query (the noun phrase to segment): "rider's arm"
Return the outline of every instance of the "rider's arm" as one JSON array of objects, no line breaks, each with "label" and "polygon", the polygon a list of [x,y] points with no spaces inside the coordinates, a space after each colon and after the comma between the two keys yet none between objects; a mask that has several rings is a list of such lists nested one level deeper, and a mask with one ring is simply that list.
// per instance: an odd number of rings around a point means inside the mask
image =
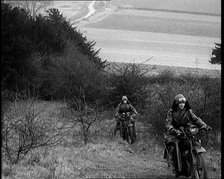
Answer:
[{"label": "rider's arm", "polygon": [[191,109],[189,111],[190,113],[192,122],[198,126],[199,127],[206,126],[206,125],[200,118],[195,115]]},{"label": "rider's arm", "polygon": [[166,130],[171,132],[174,128],[172,124],[172,109],[170,109],[167,113],[165,124],[165,126]]},{"label": "rider's arm", "polygon": [[120,115],[119,112],[120,108],[120,104],[118,104],[118,106],[116,108],[115,116],[117,119]]},{"label": "rider's arm", "polygon": [[130,104],[131,109],[132,113],[133,116],[138,115],[139,115],[135,108]]}]

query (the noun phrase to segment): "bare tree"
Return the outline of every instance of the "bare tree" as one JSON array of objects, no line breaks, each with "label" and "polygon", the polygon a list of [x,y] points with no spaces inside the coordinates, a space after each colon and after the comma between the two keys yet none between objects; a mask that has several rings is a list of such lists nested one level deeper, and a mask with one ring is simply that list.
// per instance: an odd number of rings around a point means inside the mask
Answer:
[{"label": "bare tree", "polygon": [[19,101],[15,100],[14,103],[4,110],[1,121],[2,127],[2,152],[13,165],[18,162],[22,155],[26,155],[30,150],[37,148],[53,146],[58,145],[63,137],[66,135],[70,128],[70,126],[65,123],[61,122],[57,116],[51,114],[51,115],[47,114],[45,110],[45,106],[41,109],[36,107],[34,104],[34,100]]},{"label": "bare tree", "polygon": [[91,128],[98,122],[102,120],[103,111],[107,108],[105,106],[101,107],[100,107],[96,104],[92,104],[92,105],[87,103],[85,98],[86,98],[84,93],[83,90],[80,90],[80,94],[82,94],[78,97],[73,97],[72,102],[72,104],[68,106],[68,108],[64,110],[61,110],[62,117],[73,127],[71,128],[78,127],[78,128],[77,134],[73,133],[73,135],[76,135],[81,136],[84,142],[84,144],[87,144],[90,138],[91,132]]},{"label": "bare tree", "polygon": [[73,100],[74,104],[74,108],[76,112],[76,122],[81,125],[81,131],[80,131],[84,141],[84,144],[87,144],[89,140],[90,134],[90,130],[93,125],[94,124],[102,119],[102,113],[105,108],[106,107],[99,107],[97,104],[93,105],[87,104],[84,93],[83,92],[79,99],[78,98],[74,98]]}]

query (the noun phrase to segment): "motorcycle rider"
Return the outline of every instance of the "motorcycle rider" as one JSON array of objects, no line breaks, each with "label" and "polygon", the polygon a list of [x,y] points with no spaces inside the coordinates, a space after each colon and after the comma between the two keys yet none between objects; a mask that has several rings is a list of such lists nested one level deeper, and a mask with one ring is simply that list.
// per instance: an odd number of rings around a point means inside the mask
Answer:
[{"label": "motorcycle rider", "polygon": [[[173,103],[172,108],[168,111],[165,123],[165,134],[164,136],[166,147],[171,155],[171,160],[175,158],[174,147],[172,142],[175,141],[175,137],[180,133],[180,130],[177,130],[181,127],[186,127],[186,125],[190,123],[194,124],[200,128],[209,129],[210,127],[204,123],[201,119],[194,114],[188,102],[184,96],[183,94],[179,94],[175,96]],[[177,161],[173,160],[173,172],[176,173],[176,162]],[[167,159],[167,154],[165,150],[164,154],[164,158]]]},{"label": "motorcycle rider", "polygon": [[118,129],[120,130],[120,122],[121,122],[120,120],[121,116],[120,116],[122,113],[129,112],[131,113],[130,119],[133,126],[134,139],[136,139],[135,122],[133,117],[134,117],[139,114],[138,113],[135,108],[131,105],[127,97],[128,96],[122,96],[122,98],[121,103],[119,103],[116,109],[115,118],[117,123],[116,124],[115,131],[114,129],[114,134],[115,136]]}]

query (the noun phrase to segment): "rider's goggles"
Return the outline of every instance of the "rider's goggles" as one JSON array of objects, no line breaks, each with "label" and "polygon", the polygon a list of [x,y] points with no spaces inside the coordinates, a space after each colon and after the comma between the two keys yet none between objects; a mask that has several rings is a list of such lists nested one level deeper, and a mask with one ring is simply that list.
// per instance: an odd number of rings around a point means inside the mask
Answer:
[{"label": "rider's goggles", "polygon": [[178,102],[179,104],[187,102],[186,101],[186,99],[184,98],[180,98]]}]

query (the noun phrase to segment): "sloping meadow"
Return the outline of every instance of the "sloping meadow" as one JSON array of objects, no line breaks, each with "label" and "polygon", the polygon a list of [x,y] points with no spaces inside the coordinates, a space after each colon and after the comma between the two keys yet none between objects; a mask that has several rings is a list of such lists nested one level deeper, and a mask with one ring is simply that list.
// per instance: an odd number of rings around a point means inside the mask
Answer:
[{"label": "sloping meadow", "polygon": [[[163,158],[163,152],[164,148],[161,144],[161,137],[157,135],[153,125],[143,122],[142,121],[143,115],[136,119],[136,129],[138,138],[136,142],[131,145],[121,139],[118,132],[116,136],[113,135],[113,131],[115,126],[115,120],[113,116],[115,110],[104,111],[101,117],[101,120],[97,120],[90,128],[89,134],[88,143],[84,145],[84,139],[82,133],[82,126],[78,123],[73,123],[78,116],[73,116],[74,120],[70,120],[72,116],[67,105],[65,103],[57,102],[53,102],[35,101],[35,107],[41,107],[45,109],[42,115],[54,114],[60,121],[65,123],[71,128],[57,145],[53,147],[47,146],[34,149],[29,151],[26,155],[22,155],[18,163],[16,164],[10,164],[10,162],[4,158],[2,162],[2,177],[5,178],[115,178],[138,177],[148,177],[152,176],[157,177],[162,177],[166,178],[171,176],[171,172]],[[220,151],[210,148],[206,155],[206,159],[209,171],[211,177],[220,177],[221,170],[220,166],[221,160],[220,155]]]}]

